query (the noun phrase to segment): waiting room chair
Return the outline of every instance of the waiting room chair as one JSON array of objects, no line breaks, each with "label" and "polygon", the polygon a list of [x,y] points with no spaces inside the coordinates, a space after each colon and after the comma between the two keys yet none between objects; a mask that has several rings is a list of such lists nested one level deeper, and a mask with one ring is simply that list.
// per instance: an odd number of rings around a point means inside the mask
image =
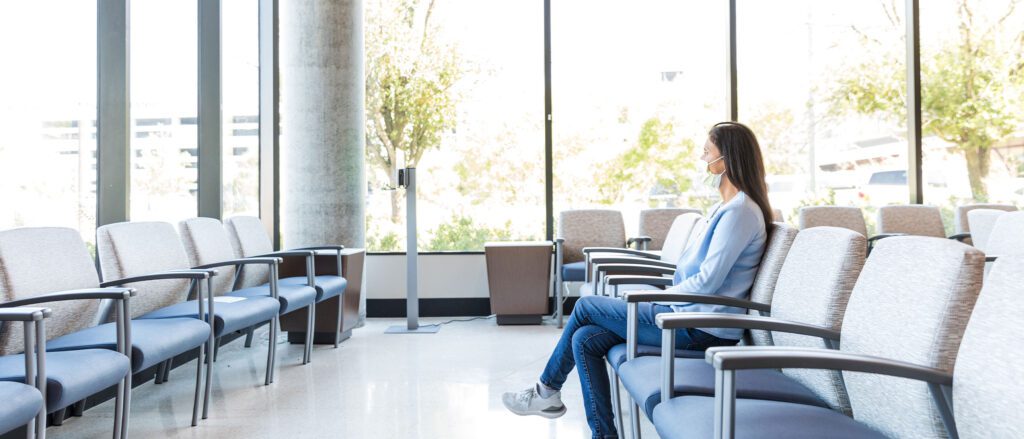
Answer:
[{"label": "waiting room chair", "polygon": [[877,226],[879,235],[907,235],[937,237],[942,238],[946,237],[945,231],[940,210],[937,206],[917,205],[891,205],[879,207],[877,215]]},{"label": "waiting room chair", "polygon": [[1024,254],[1024,212],[1020,211],[1016,212],[1008,212],[999,216],[994,225],[987,241],[985,254],[988,261],[993,261],[999,257],[1020,254]]},{"label": "waiting room chair", "polygon": [[[794,346],[833,346],[834,341],[807,337],[800,328],[826,328],[826,334],[837,335],[848,298],[865,261],[866,239],[860,234],[847,229],[831,227],[817,227],[798,232],[785,253],[785,237],[767,255],[776,257],[767,265],[762,265],[768,276],[758,278],[751,296],[759,301],[747,301],[711,296],[664,294],[628,294],[631,310],[641,301],[677,301],[719,304],[757,311],[758,315],[714,314],[737,324],[738,329],[772,331],[770,339],[755,332],[747,343],[757,346],[783,345]],[[842,392],[836,390],[841,379],[835,374],[821,373],[811,374],[759,373],[742,383],[739,394],[761,398],[802,401],[849,412],[849,404]],[[664,360],[656,355],[666,355],[663,347],[651,356],[633,356],[618,368],[621,379],[633,402],[633,409],[650,417],[659,401],[662,383],[659,372]],[[683,356],[676,350],[673,366],[678,378],[673,385],[678,393],[712,395],[714,390],[713,369],[703,361],[704,352],[692,352]],[[639,424],[633,424],[634,438],[638,438]],[[707,313],[684,313],[671,315],[707,315]],[[784,322],[789,325],[769,326],[772,322]],[[760,328],[756,323],[767,324]]]},{"label": "waiting room chair", "polygon": [[989,238],[996,223],[999,217],[1009,212],[995,209],[974,209],[969,211],[966,215],[970,224],[971,244],[982,251],[988,253],[987,249]]},{"label": "waiting room chair", "polygon": [[[950,240],[904,235],[879,242],[857,280],[841,321],[841,334],[830,328],[807,324],[804,335],[841,339],[837,349],[786,346],[712,348],[705,355],[714,368],[715,396],[674,396],[674,369],[668,361],[662,367],[662,402],[653,411],[653,422],[662,438],[750,437],[763,438],[824,437],[944,437],[943,420],[949,421],[948,393],[936,381],[929,385],[903,378],[935,377],[937,372],[948,374],[952,369],[965,325],[970,317],[981,286],[984,255],[976,249]],[[820,380],[801,380],[816,391],[844,391],[848,396],[852,414],[806,401],[769,400],[752,395],[741,396],[736,389],[756,382],[756,373],[774,373],[779,368],[787,375],[811,377],[808,372],[842,377],[824,388]],[[676,329],[688,327],[713,327],[733,324],[728,316],[677,313],[656,318],[659,327],[663,328],[664,342],[671,342]],[[902,377],[882,376],[880,372]]]},{"label": "waiting room chair", "polygon": [[[45,360],[45,381],[40,388],[45,396],[46,412],[51,414],[54,425],[62,425],[67,408],[75,406],[79,409],[86,398],[110,387],[117,387],[114,415],[113,438],[124,438],[127,434],[131,387],[131,364],[128,347],[135,343],[129,318],[129,299],[134,291],[129,288],[101,288],[93,261],[77,231],[65,228],[20,228],[0,232],[0,307],[44,306],[52,311],[43,338],[47,345],[35,347],[48,351]],[[26,381],[25,369],[26,357],[32,357],[32,336],[5,326],[0,331],[0,381]],[[116,323],[94,326],[101,301],[112,301],[117,311],[112,315]],[[98,333],[109,335],[109,344],[91,337]],[[37,421],[36,431],[45,429],[45,419]],[[88,338],[90,343],[73,343]]]},{"label": "waiting room chair", "polygon": [[[45,357],[45,347],[46,337],[44,319],[52,314],[48,308],[26,307],[0,308],[0,325],[7,326],[20,322],[24,339],[29,341],[22,356],[28,361],[24,361],[24,382],[0,381],[0,397],[4,402],[0,407],[0,436],[22,426],[26,427],[26,438],[45,439],[46,417],[44,396],[46,392]],[[6,331],[15,331],[20,328],[6,327]]]},{"label": "waiting room chair", "polygon": [[662,250],[665,244],[667,237],[676,218],[681,215],[688,213],[692,213],[700,215],[702,213],[699,209],[683,208],[659,208],[655,209],[647,209],[641,210],[639,217],[638,236],[627,239],[627,246],[636,243],[639,250]]},{"label": "waiting room chair", "polygon": [[[213,281],[212,294],[216,297],[220,296],[236,298],[273,298],[279,301],[279,315],[287,314],[300,309],[312,307],[316,298],[316,291],[309,278],[306,284],[280,284],[278,277],[280,258],[272,257],[236,258],[227,232],[219,220],[211,218],[194,218],[179,222],[179,232],[191,265],[196,269],[217,269],[222,271]],[[269,269],[268,284],[240,289],[238,273],[250,266],[257,266]],[[267,365],[264,384],[268,385],[273,382],[278,330],[278,318],[271,318],[270,324]],[[247,348],[251,343],[252,329],[247,328]],[[214,360],[217,356],[217,346],[214,350]],[[311,337],[307,337],[307,344],[312,343]],[[306,318],[311,319],[314,314],[308,314]]]},{"label": "waiting room chair", "polygon": [[[608,295],[607,284],[603,281],[608,273],[628,273],[636,275],[672,275],[684,251],[694,237],[701,234],[705,223],[703,216],[692,212],[677,216],[673,222],[660,251],[640,251],[632,249],[600,248],[587,247],[583,249],[590,254],[590,280],[580,287],[580,296],[596,294]],[[614,289],[615,298],[625,291],[641,289],[657,289],[657,287],[644,284],[633,285],[623,284],[615,284]],[[590,253],[593,249],[599,251]]]},{"label": "waiting room chair", "polygon": [[838,227],[852,230],[866,237],[868,236],[866,224],[863,214],[860,208],[855,207],[835,206],[810,206],[799,209],[798,226],[800,230],[804,230],[814,227]]},{"label": "waiting room chair", "polygon": [[[304,257],[306,262],[306,276],[288,277],[280,279],[279,284],[285,286],[304,286],[312,284],[316,291],[316,304],[337,298],[338,306],[333,340],[335,349],[339,346],[343,321],[343,296],[348,281],[342,276],[343,270],[342,261],[344,245],[318,245],[279,251],[274,251],[272,241],[265,231],[262,221],[258,217],[246,216],[236,216],[226,220],[225,225],[234,248],[236,257],[248,258],[263,255],[282,257]],[[264,285],[268,282],[267,272],[262,267],[252,266],[241,271],[239,286],[245,288]],[[316,255],[323,253],[334,257],[334,274],[318,274],[315,262]],[[315,317],[315,306],[310,306],[307,322],[307,360],[312,351]]]},{"label": "waiting room chair", "polygon": [[[204,345],[197,366],[197,390],[204,363],[202,357],[205,350],[205,390],[203,400],[202,420],[208,418],[213,378],[214,351],[217,338],[233,332],[240,332],[256,325],[271,321],[278,316],[279,301],[271,297],[252,297],[224,299],[209,293],[213,284],[212,270],[192,270],[181,241],[171,224],[162,222],[126,222],[101,226],[97,230],[97,248],[102,276],[106,279],[103,285],[131,285],[140,290],[132,314],[136,322],[151,325],[170,319],[174,321],[206,321],[202,343],[196,337],[191,344]],[[158,384],[166,379],[169,366],[165,364],[158,372]],[[200,285],[204,280],[207,285],[207,293],[204,299]],[[157,340],[171,331],[165,331],[152,335]],[[188,297],[191,290],[195,292],[195,298]],[[193,413],[193,426],[198,421]]]},{"label": "waiting room chair", "polygon": [[[1008,212],[1017,211],[1017,206],[1005,204],[981,203],[957,206],[955,213],[955,233],[959,235],[962,234],[972,234],[972,229],[969,217],[969,212],[980,209],[996,210]],[[973,236],[965,239],[963,242],[973,245]]]},{"label": "waiting room chair", "polygon": [[[626,240],[624,223],[621,212],[614,210],[588,209],[586,210],[569,210],[560,212],[555,241],[555,273],[554,286],[556,297],[564,299],[567,282],[588,282],[588,261],[583,248],[590,247],[613,248],[625,248]],[[556,303],[555,312],[559,327],[562,327],[562,303]]]},{"label": "waiting room chair", "polygon": [[[795,228],[781,223],[775,223],[772,228],[762,261],[755,279],[750,300],[767,308],[771,303],[771,298],[783,263],[798,232]],[[618,429],[623,432],[618,367],[630,357],[660,355],[660,346],[638,345],[635,339],[612,347],[606,356],[612,383],[612,401]],[[627,313],[627,328],[637,328],[636,311],[640,302],[658,299],[646,299],[640,294],[627,292],[628,307],[635,311]],[[771,345],[770,334],[764,331],[757,331],[747,343]],[[676,350],[676,356],[683,358],[699,358],[703,353],[696,351]],[[668,287],[671,283],[658,278],[648,278],[642,277],[637,280],[651,283],[664,282],[660,287]],[[614,283],[630,281],[631,276],[610,276]],[[750,309],[750,313],[760,315],[761,311]],[[629,332],[635,333],[635,329]]]}]

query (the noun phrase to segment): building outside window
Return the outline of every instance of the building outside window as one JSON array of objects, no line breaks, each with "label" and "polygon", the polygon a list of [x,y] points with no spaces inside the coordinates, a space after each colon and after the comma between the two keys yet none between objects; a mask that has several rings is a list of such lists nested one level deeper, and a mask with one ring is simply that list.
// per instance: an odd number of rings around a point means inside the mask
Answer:
[{"label": "building outside window", "polygon": [[96,3],[71,0],[46,0],[5,4],[0,19],[0,57],[6,61],[0,72],[0,199],[6,207],[0,211],[0,229],[27,226],[56,226],[76,228],[90,245],[94,242],[96,204]]},{"label": "building outside window", "polygon": [[134,221],[164,221],[174,223],[197,215],[198,106],[197,50],[197,3],[166,0],[132,0],[130,7],[130,116],[131,120],[130,219]]}]

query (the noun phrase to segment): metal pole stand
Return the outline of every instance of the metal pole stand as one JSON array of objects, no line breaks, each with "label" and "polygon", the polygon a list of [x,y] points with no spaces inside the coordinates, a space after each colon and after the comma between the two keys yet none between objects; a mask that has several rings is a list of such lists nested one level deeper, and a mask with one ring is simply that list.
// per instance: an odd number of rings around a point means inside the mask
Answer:
[{"label": "metal pole stand", "polygon": [[418,263],[418,253],[417,244],[415,168],[406,168],[399,170],[399,187],[406,188],[407,214],[407,325],[403,326],[399,325],[389,327],[384,333],[389,334],[421,334],[438,333],[440,325],[432,325],[420,326],[418,322],[419,315],[418,302]]}]

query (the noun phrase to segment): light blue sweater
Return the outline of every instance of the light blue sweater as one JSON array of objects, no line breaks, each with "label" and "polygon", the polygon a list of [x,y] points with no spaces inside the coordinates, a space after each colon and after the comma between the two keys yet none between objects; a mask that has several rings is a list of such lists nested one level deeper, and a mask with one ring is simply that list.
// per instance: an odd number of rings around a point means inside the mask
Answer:
[{"label": "light blue sweater", "polygon": [[[690,243],[678,261],[673,284],[666,292],[727,296],[747,300],[764,251],[767,236],[762,212],[756,203],[740,191],[733,199],[722,205],[708,218],[704,234]],[[729,306],[689,303],[670,303],[675,311],[700,312],[746,313],[744,309]],[[744,330],[724,328],[698,328],[719,338],[739,340]]]}]

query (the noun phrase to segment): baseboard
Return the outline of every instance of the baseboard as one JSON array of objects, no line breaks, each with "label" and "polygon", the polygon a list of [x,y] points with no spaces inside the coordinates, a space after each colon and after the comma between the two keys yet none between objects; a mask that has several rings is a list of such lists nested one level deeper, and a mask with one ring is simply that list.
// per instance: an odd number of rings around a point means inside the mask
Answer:
[{"label": "baseboard", "polygon": [[[427,298],[419,300],[420,317],[462,317],[487,316],[491,314],[490,298]],[[406,299],[367,299],[366,309],[368,318],[406,318]],[[567,297],[563,309],[564,314],[568,315],[572,310],[578,297]],[[550,298],[548,308],[548,315],[552,312],[555,299]]]}]

